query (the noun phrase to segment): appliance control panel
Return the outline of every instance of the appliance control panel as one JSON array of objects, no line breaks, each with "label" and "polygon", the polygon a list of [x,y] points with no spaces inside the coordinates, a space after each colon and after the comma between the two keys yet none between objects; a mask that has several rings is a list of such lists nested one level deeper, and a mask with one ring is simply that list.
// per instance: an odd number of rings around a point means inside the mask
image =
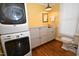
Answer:
[{"label": "appliance control panel", "polygon": [[18,39],[24,37],[30,36],[29,31],[25,32],[15,33],[11,34],[1,35],[1,39],[5,41],[8,41]]}]

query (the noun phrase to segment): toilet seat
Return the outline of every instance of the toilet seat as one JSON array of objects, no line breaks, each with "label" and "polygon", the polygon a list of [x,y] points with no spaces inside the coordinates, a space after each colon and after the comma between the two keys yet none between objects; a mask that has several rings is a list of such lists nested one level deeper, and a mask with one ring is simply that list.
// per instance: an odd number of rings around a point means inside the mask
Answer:
[{"label": "toilet seat", "polygon": [[64,43],[73,43],[73,39],[66,37],[61,37],[61,41]]}]

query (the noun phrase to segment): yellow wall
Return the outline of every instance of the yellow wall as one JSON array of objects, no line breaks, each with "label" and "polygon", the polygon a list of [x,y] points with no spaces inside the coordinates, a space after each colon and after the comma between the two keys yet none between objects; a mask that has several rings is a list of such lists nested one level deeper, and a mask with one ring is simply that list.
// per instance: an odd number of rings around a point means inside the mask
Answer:
[{"label": "yellow wall", "polygon": [[[52,6],[52,10],[49,12],[48,13],[48,22],[44,23],[42,21],[42,14],[45,10],[45,7],[41,5],[38,3],[28,3],[27,6],[28,15],[29,25],[30,28],[33,27],[46,26],[48,26],[48,24],[51,25],[52,23],[52,27],[56,27],[55,28],[56,35],[58,33],[58,29],[59,21],[59,15],[60,9],[59,11],[60,7],[60,4],[57,3]],[[55,16],[55,21],[53,22],[50,21],[51,17],[51,16]]]},{"label": "yellow wall", "polygon": [[[60,7],[59,4],[55,4],[52,6],[52,10],[48,13],[49,18],[48,16],[48,22],[49,20],[48,24],[50,24],[54,23],[56,27],[58,27],[59,21],[59,14],[60,10],[59,12]],[[50,19],[51,21],[51,16],[55,16],[55,21],[51,22]]]},{"label": "yellow wall", "polygon": [[32,27],[45,26],[49,25],[47,24],[49,23],[43,23],[42,20],[42,13],[44,12],[45,8],[43,6],[38,3],[39,4],[35,3],[28,3],[27,6],[28,15],[29,25],[30,29]]},{"label": "yellow wall", "polygon": [[[57,4],[57,3],[53,5],[52,8],[52,9],[48,14],[49,18],[48,16],[48,24],[55,28],[56,35],[58,33],[58,29],[59,21],[59,15],[60,9],[59,11],[60,7],[60,4]],[[53,22],[49,21],[51,20],[51,16],[55,16],[55,20]]]}]

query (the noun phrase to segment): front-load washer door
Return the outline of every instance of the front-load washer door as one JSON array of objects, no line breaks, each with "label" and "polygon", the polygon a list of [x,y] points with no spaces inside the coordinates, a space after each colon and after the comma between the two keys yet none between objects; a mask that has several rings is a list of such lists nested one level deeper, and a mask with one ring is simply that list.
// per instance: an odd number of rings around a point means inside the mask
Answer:
[{"label": "front-load washer door", "polygon": [[0,10],[0,16],[1,20],[0,18],[0,23],[5,24],[21,24],[26,23],[26,19],[25,12],[24,4],[22,3],[3,3],[2,5],[1,3]]},{"label": "front-load washer door", "polygon": [[5,42],[5,48],[7,56],[23,56],[29,53],[30,51],[30,46],[29,37],[22,37],[24,38],[20,38],[8,41]]}]

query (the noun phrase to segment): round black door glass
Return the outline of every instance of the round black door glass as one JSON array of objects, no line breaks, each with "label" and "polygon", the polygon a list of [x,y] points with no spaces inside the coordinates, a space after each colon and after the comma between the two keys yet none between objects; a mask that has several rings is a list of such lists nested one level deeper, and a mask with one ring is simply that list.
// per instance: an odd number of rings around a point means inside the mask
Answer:
[{"label": "round black door glass", "polygon": [[3,9],[3,13],[5,16],[6,17],[9,19],[13,20],[17,20],[21,19],[24,15],[24,9],[20,7],[16,6],[9,6]]}]

